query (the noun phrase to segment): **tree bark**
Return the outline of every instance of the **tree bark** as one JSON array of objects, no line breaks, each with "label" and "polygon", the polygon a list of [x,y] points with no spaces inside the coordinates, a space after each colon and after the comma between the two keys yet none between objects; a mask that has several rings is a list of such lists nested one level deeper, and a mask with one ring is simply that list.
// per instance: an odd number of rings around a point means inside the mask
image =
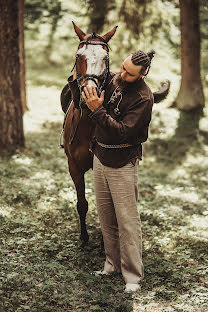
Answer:
[{"label": "tree bark", "polygon": [[200,73],[200,33],[199,10],[199,0],[180,0],[180,12],[181,34],[181,76],[182,76],[180,89],[177,97],[175,101],[176,106],[179,110],[187,112],[195,111],[196,110],[200,110],[204,107],[205,103],[202,84]]},{"label": "tree bark", "polygon": [[19,29],[19,48],[20,68],[20,73],[21,93],[21,97],[23,112],[24,112],[29,109],[28,108],[26,102],[26,92],[25,73],[25,58],[24,39],[24,15],[25,13],[24,0],[19,0],[18,3],[18,13]]},{"label": "tree bark", "polygon": [[19,15],[19,10],[20,0],[1,0],[0,3],[0,86],[1,84],[0,91],[0,153],[8,152],[12,152],[16,150],[16,148],[24,146],[23,119],[22,99],[21,90],[21,83],[20,74],[21,70],[20,53],[20,38]]}]

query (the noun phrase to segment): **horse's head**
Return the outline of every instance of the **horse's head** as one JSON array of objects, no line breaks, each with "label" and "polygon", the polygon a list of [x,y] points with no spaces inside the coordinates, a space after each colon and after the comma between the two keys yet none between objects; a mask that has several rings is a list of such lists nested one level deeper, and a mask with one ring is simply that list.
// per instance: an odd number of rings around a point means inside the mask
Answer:
[{"label": "horse's head", "polygon": [[109,48],[107,43],[116,32],[117,26],[115,27],[104,35],[100,36],[95,33],[90,34],[86,34],[78,27],[73,23],[74,29],[80,41],[76,55],[75,66],[75,73],[79,88],[81,93],[83,87],[87,85],[96,87],[99,94],[104,86],[105,81],[109,72]]}]

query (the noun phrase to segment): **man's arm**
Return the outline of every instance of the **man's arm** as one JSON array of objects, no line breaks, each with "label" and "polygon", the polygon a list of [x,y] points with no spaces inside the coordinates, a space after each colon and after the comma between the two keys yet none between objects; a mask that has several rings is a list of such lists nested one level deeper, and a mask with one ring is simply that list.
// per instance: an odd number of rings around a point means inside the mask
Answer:
[{"label": "man's arm", "polygon": [[89,116],[102,128],[105,130],[108,136],[114,138],[119,141],[127,141],[129,137],[138,133],[140,128],[141,129],[144,127],[149,125],[151,118],[153,100],[149,98],[145,98],[136,100],[135,103],[132,103],[121,121],[117,121],[107,113],[105,108],[102,106],[103,98],[99,98],[101,99],[99,103],[97,102],[95,92],[92,93],[94,94],[91,98],[89,90],[87,94],[87,98],[84,94],[83,96],[89,108],[91,107],[95,108]]}]

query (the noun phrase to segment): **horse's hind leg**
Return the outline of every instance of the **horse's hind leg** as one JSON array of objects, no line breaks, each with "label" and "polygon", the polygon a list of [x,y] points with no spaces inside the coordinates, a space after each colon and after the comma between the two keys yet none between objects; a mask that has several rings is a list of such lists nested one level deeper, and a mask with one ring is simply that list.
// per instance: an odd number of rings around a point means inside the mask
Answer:
[{"label": "horse's hind leg", "polygon": [[88,209],[88,203],[85,197],[85,186],[84,173],[79,171],[76,166],[77,165],[73,165],[70,161],[69,171],[76,188],[77,196],[77,209],[79,216],[80,220],[81,232],[80,238],[83,242],[85,244],[89,241],[89,237],[86,226],[86,216]]}]

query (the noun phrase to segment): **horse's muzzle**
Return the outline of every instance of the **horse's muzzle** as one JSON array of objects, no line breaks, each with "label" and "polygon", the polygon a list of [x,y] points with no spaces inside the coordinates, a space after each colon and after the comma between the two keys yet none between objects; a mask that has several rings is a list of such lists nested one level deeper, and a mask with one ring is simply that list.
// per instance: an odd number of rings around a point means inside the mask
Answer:
[{"label": "horse's muzzle", "polygon": [[88,86],[93,87],[91,86],[95,86],[96,90],[97,94],[99,94],[99,90],[97,86],[97,85],[92,84],[94,85],[92,85],[87,83],[81,86],[81,92],[84,92],[84,87]]}]

